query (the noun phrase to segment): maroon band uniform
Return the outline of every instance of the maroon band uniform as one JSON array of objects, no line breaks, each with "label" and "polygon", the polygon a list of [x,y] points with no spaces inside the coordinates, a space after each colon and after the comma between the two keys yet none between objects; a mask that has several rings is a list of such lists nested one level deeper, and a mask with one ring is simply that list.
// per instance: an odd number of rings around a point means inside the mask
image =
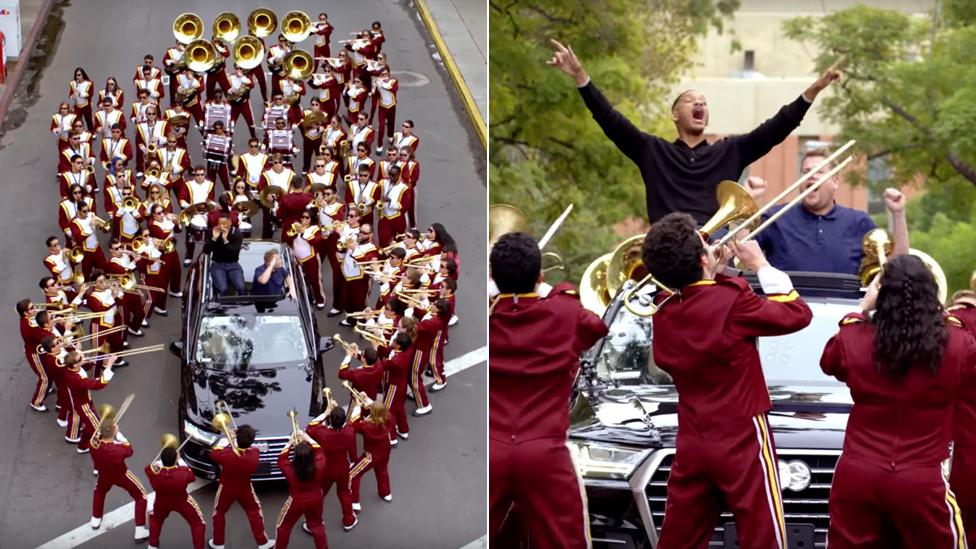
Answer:
[{"label": "maroon band uniform", "polygon": [[940,368],[935,375],[923,368],[911,368],[903,377],[895,378],[877,368],[874,358],[876,327],[861,313],[852,313],[841,319],[839,332],[826,345],[821,361],[822,370],[850,386],[854,404],[846,428],[843,453],[835,472],[830,494],[830,527],[827,544],[834,549],[882,545],[889,528],[896,530],[904,547],[937,549],[966,547],[962,516],[940,464],[949,457],[953,404],[965,382],[972,384],[976,373],[976,344],[953,317],[947,317],[948,339]]},{"label": "maroon band uniform", "polygon": [[589,546],[589,530],[582,485],[578,477],[566,444],[568,425],[568,402],[578,365],[579,354],[608,332],[599,316],[583,308],[576,293],[569,284],[558,284],[545,299],[533,294],[501,294],[489,321],[489,399],[493,404],[489,422],[490,449],[489,462],[489,535],[497,538],[504,519],[513,504],[532,510],[525,514],[531,536],[540,548],[580,548]]},{"label": "maroon band uniform", "polygon": [[[671,376],[679,395],[677,449],[667,487],[668,493],[659,549],[706,546],[725,503],[734,515],[740,541],[753,548],[781,548],[787,545],[775,449],[766,414],[772,408],[756,345],[756,337],[780,335],[798,331],[809,324],[813,315],[784,274],[768,266],[760,271],[760,280],[772,279],[764,285],[767,298],[758,297],[744,279],[720,276],[715,280],[702,280],[685,287],[658,311],[654,318],[654,362]],[[699,327],[690,338],[687,326]],[[718,365],[715,357],[726,357]]]},{"label": "maroon band uniform", "polygon": [[214,545],[223,546],[225,541],[225,514],[235,502],[239,502],[247,516],[251,530],[257,544],[262,546],[268,543],[261,506],[251,483],[251,477],[257,469],[259,464],[260,451],[254,446],[240,450],[240,456],[229,446],[219,444],[218,447],[210,451],[210,460],[220,466],[220,479],[213,512],[213,534],[212,538]]},{"label": "maroon band uniform", "polygon": [[197,503],[188,493],[187,488],[196,478],[190,467],[180,463],[167,467],[158,462],[145,467],[145,472],[156,494],[153,508],[149,515],[149,547],[159,547],[159,537],[164,522],[170,513],[175,512],[181,515],[189,524],[194,549],[205,549],[205,524],[202,513]]},{"label": "maroon band uniform", "polygon": [[137,478],[127,467],[125,459],[133,455],[133,449],[125,439],[104,441],[97,436],[93,436],[90,441],[91,447],[91,457],[98,475],[93,498],[92,517],[99,518],[103,517],[105,496],[113,486],[117,486],[128,492],[135,502],[135,527],[144,527],[146,523],[147,499],[145,490]]},{"label": "maroon band uniform", "polygon": [[353,465],[349,472],[353,503],[360,503],[360,488],[362,476],[372,468],[376,479],[378,495],[382,498],[388,498],[392,496],[388,468],[391,446],[389,435],[389,427],[385,424],[376,423],[368,419],[359,418],[351,423],[353,429],[363,437],[364,452]]},{"label": "maroon band uniform", "polygon": [[356,522],[356,517],[352,508],[352,497],[349,482],[350,465],[356,458],[356,441],[354,429],[349,425],[345,425],[340,429],[334,429],[325,425],[323,421],[328,416],[323,415],[310,422],[305,431],[321,446],[325,455],[326,464],[325,473],[322,479],[322,487],[323,497],[327,495],[334,483],[343,517],[343,526],[349,528]]},{"label": "maroon band uniform", "polygon": [[[957,400],[953,416],[953,456],[950,483],[961,510],[967,538],[969,544],[976,545],[976,379],[965,377],[960,395]],[[948,312],[961,321],[961,324],[976,339],[976,304],[964,303],[950,307]]]},{"label": "maroon band uniform", "polygon": [[312,445],[315,455],[315,476],[308,480],[300,480],[288,455],[288,446],[278,457],[278,465],[288,482],[290,495],[283,505],[276,524],[276,535],[275,548],[280,549],[287,549],[292,529],[297,520],[303,516],[314,541],[316,549],[327,549],[327,539],[323,519],[323,495],[322,486],[326,468],[325,455],[317,444]]},{"label": "maroon band uniform", "polygon": [[[81,424],[80,442],[77,448],[82,452],[90,447],[92,439],[96,432],[99,419],[93,408],[90,391],[103,389],[111,378],[107,371],[98,378],[90,378],[85,371],[76,366],[65,368],[63,373],[65,383],[69,392],[71,402]],[[99,514],[94,516],[100,517],[102,504],[98,499],[98,490],[96,487],[96,502],[98,506]],[[101,496],[103,503],[104,497],[104,492]],[[99,465],[96,461],[96,470]]]}]

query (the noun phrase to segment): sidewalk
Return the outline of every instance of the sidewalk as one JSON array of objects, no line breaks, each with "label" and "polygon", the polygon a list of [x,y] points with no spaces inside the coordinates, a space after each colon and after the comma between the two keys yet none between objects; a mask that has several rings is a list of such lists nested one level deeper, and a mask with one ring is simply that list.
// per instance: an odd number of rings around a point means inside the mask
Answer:
[{"label": "sidewalk", "polygon": [[[21,60],[26,61],[23,54],[32,50],[40,30],[43,26],[43,21],[38,22],[39,16],[47,17],[52,3],[52,0],[20,0],[21,40],[22,50],[15,56],[8,58],[6,62],[6,75],[5,82],[0,84],[0,125],[4,120],[7,107],[12,97],[7,95],[11,86],[16,86],[23,71],[18,69]],[[36,28],[34,23],[39,23]]]},{"label": "sidewalk", "polygon": [[[436,43],[441,42],[445,45],[451,59],[443,58],[446,68],[458,85],[467,89],[467,95],[462,90],[462,96],[466,102],[470,99],[473,103],[466,106],[472,119],[483,142],[486,141],[486,122],[488,118],[488,83],[487,64],[488,46],[487,10],[484,0],[416,0],[422,19],[427,23],[424,11],[428,13],[436,29],[430,29]],[[439,50],[442,44],[437,44]],[[462,82],[457,82],[459,76]]]}]

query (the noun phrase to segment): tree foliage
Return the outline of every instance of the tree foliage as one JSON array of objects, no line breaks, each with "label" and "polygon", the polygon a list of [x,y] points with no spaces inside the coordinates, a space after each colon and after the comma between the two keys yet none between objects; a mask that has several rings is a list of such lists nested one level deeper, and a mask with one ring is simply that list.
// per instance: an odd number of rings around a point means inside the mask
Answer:
[{"label": "tree foliage", "polygon": [[623,238],[612,227],[630,216],[646,218],[643,182],[636,167],[614,147],[592,119],[569,78],[544,63],[552,56],[551,37],[572,46],[586,69],[614,105],[643,130],[665,136],[675,133],[667,116],[670,89],[683,70],[695,63],[696,39],[712,27],[721,29],[722,19],[738,7],[738,0],[585,0],[520,2],[516,0],[491,0],[490,5],[490,194],[492,203],[512,203],[526,212],[535,234],[540,236],[570,201],[577,206],[549,248],[565,256],[569,279],[576,282],[589,261],[608,251]]},{"label": "tree foliage", "polygon": [[[976,66],[971,59],[976,47],[976,4],[968,0],[939,1],[928,16],[913,16],[895,11],[859,6],[818,17],[796,17],[783,24],[786,36],[816,45],[818,68],[824,68],[844,54],[848,59],[845,77],[835,93],[819,101],[822,114],[842,128],[839,140],[858,139],[858,147],[872,159],[882,159],[889,168],[887,177],[876,182],[876,191],[885,186],[920,183],[927,192],[908,208],[913,247],[925,250],[938,260],[946,272],[952,289],[965,287],[976,261],[976,248],[973,244],[976,191],[976,134],[971,129],[976,116]],[[848,178],[854,183],[864,183],[863,176],[853,173]]]}]

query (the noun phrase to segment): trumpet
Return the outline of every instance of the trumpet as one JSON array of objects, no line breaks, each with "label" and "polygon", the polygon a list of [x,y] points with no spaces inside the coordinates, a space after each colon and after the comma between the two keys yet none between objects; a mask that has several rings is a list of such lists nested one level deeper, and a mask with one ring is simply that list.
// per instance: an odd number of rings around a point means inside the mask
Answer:
[{"label": "trumpet", "polygon": [[420,269],[429,267],[431,262],[435,260],[438,256],[422,256],[414,258],[409,262],[405,262],[403,265],[407,267],[422,268]]},{"label": "trumpet", "polygon": [[298,442],[301,429],[298,423],[296,410],[294,408],[286,413],[288,414],[290,420],[292,431],[291,438],[294,444]]},{"label": "trumpet", "polygon": [[379,251],[381,255],[387,255],[394,249],[398,247],[403,243],[399,240],[393,242],[389,245],[385,247],[380,249]]},{"label": "trumpet", "polygon": [[[155,155],[158,150],[158,146],[155,142],[151,142],[146,148],[146,155]],[[160,171],[157,169],[149,168],[151,169],[146,170],[145,175],[147,177],[154,178],[158,178]]]},{"label": "trumpet", "polygon": [[372,260],[368,261],[357,261],[357,264],[362,265],[377,265],[382,266],[387,261],[383,260]]},{"label": "trumpet", "polygon": [[170,447],[176,449],[177,455],[190,440],[189,436],[184,440],[182,444],[178,444],[178,440],[177,436],[171,433],[164,433],[161,437],[160,441],[161,447],[155,458],[151,462],[151,467],[154,473],[158,473],[161,468],[155,463],[161,459],[162,451]]},{"label": "trumpet", "polygon": [[351,351],[358,354],[359,351],[355,348],[354,348],[352,344],[347,342],[343,340],[340,334],[336,333],[333,337],[333,341],[339,344],[348,351]]},{"label": "trumpet", "polygon": [[367,408],[371,405],[373,401],[365,394],[355,389],[348,381],[344,381],[343,385],[350,393],[353,398],[359,402],[362,407]]},{"label": "trumpet", "polygon": [[345,227],[347,223],[344,221],[337,221],[339,222],[334,222],[330,224],[320,226],[322,230],[339,230]]},{"label": "trumpet", "polygon": [[99,230],[106,233],[110,232],[112,227],[110,222],[100,218],[92,213],[91,216],[93,219],[93,225]]},{"label": "trumpet", "polygon": [[403,290],[396,290],[395,294],[400,300],[415,308],[422,308],[422,301],[410,295],[403,293]]},{"label": "trumpet", "polygon": [[382,314],[382,310],[371,310],[367,311],[362,311],[357,312],[353,313],[350,313],[345,316],[348,318],[352,318],[363,319],[376,318]]},{"label": "trumpet", "polygon": [[378,346],[382,346],[388,344],[385,338],[358,325],[354,327],[354,333],[361,336],[367,341]]},{"label": "trumpet", "polygon": [[398,276],[392,273],[386,273],[378,269],[364,268],[363,272],[373,278],[382,282],[387,282],[391,283],[397,280]]},{"label": "trumpet", "polygon": [[80,246],[75,246],[70,249],[68,254],[68,258],[70,262],[74,264],[78,264],[82,262],[84,258],[84,249]]},{"label": "trumpet", "polygon": [[301,223],[297,222],[293,222],[292,224],[286,232],[286,235],[290,237],[296,237],[304,231],[304,228]]}]

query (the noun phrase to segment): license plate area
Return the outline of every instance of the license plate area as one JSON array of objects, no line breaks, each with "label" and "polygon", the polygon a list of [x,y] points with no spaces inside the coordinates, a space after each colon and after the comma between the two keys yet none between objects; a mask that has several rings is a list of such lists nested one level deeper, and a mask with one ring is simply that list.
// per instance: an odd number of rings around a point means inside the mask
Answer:
[{"label": "license plate area", "polygon": [[[787,536],[787,549],[815,549],[815,527],[813,524],[791,523],[786,524]],[[735,522],[729,522],[724,525],[724,549],[740,549]]]}]

